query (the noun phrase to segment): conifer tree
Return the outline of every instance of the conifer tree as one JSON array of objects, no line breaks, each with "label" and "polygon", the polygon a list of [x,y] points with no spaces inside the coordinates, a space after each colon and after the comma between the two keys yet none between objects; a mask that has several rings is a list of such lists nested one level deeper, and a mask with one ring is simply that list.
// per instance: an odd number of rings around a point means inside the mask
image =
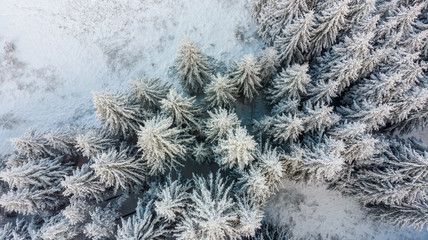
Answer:
[{"label": "conifer tree", "polygon": [[217,158],[218,163],[228,168],[232,168],[236,166],[238,170],[242,170],[246,166],[251,163],[254,159],[254,154],[257,144],[251,135],[248,135],[247,130],[239,126],[234,129],[229,129],[226,138],[218,140],[218,146],[214,147],[214,152],[218,155]]},{"label": "conifer tree", "polygon": [[51,212],[57,208],[60,203],[57,196],[61,191],[61,189],[57,187],[52,187],[48,189],[40,189],[40,190],[33,188],[21,188],[16,190],[12,190],[0,196],[0,204],[6,211],[10,212],[14,211],[25,215],[32,214],[39,214],[43,216],[49,216]]},{"label": "conifer tree", "polygon": [[160,101],[166,97],[168,93],[171,86],[167,83],[163,83],[159,78],[150,79],[146,77],[145,77],[129,82],[132,88],[133,94],[138,102],[150,107],[160,107]]},{"label": "conifer tree", "polygon": [[12,144],[14,148],[17,152],[26,156],[33,159],[41,157],[45,157],[54,156],[55,154],[51,152],[47,145],[48,141],[43,137],[43,134],[34,130],[29,130],[23,137],[19,138],[13,138],[9,140]]},{"label": "conifer tree", "polygon": [[311,41],[312,45],[312,55],[316,56],[320,54],[323,49],[329,48],[334,44],[339,33],[345,26],[346,21],[346,17],[349,12],[349,8],[348,6],[349,0],[342,0],[335,2],[330,3],[332,4],[325,4],[326,8],[322,10],[321,14],[316,16],[317,23],[313,32]]},{"label": "conifer tree", "polygon": [[301,63],[305,60],[312,47],[311,42],[312,34],[314,26],[314,15],[313,11],[308,11],[310,12],[305,13],[303,17],[298,19],[293,23],[285,26],[283,30],[283,35],[276,38],[274,45],[278,51],[280,55],[280,59],[286,66],[290,65],[294,63]]},{"label": "conifer tree", "polygon": [[90,128],[85,131],[81,133],[76,135],[76,150],[80,153],[85,157],[91,157],[101,152],[109,149],[113,147],[117,144],[117,140],[112,137],[105,129]]},{"label": "conifer tree", "polygon": [[241,61],[235,62],[234,70],[231,74],[232,78],[232,82],[237,86],[238,92],[244,96],[244,97],[250,101],[255,97],[253,96],[258,95],[257,88],[262,87],[261,83],[260,74],[260,68],[257,63],[253,55],[245,55]]},{"label": "conifer tree", "polygon": [[73,225],[74,225],[85,222],[89,216],[89,212],[94,208],[81,198],[72,197],[70,200],[70,204],[62,211],[63,216],[68,219],[69,222]]},{"label": "conifer tree", "polygon": [[30,187],[43,188],[47,189],[58,184],[62,177],[66,175],[72,170],[68,163],[63,165],[60,158],[55,159],[41,159],[33,161],[30,161],[18,167],[3,169],[0,173],[0,177],[3,181],[7,182],[10,188],[21,188]]},{"label": "conifer tree", "polygon": [[242,185],[241,191],[246,195],[251,196],[255,203],[264,204],[267,199],[271,194],[271,190],[269,186],[268,181],[266,177],[263,173],[261,168],[251,166],[247,171],[242,171],[238,180],[238,184]]},{"label": "conifer tree", "polygon": [[204,133],[209,141],[213,142],[226,137],[229,130],[240,126],[241,122],[237,117],[236,113],[220,108],[221,109],[214,109],[214,111],[207,111],[210,117],[206,120],[205,124]]},{"label": "conifer tree", "polygon": [[258,64],[260,67],[260,77],[262,81],[263,85],[266,85],[272,77],[276,74],[277,70],[277,68],[279,65],[279,56],[277,51],[272,47],[268,47],[261,52],[258,58]]},{"label": "conifer tree", "polygon": [[191,142],[194,139],[185,133],[185,130],[177,127],[173,127],[173,123],[172,119],[161,115],[145,121],[138,134],[138,141],[137,145],[142,154],[143,158],[150,169],[150,174],[164,173],[168,169],[174,168],[179,162],[179,160],[184,158],[188,150],[187,144]]},{"label": "conifer tree", "polygon": [[289,141],[296,141],[304,130],[304,123],[303,119],[296,114],[284,114],[273,117],[271,124],[272,127],[267,132],[272,135],[275,142],[281,143]]},{"label": "conifer tree", "polygon": [[102,208],[96,207],[94,211],[90,212],[91,222],[85,224],[84,228],[84,232],[86,236],[92,239],[96,240],[109,238],[114,235],[116,230],[116,226],[115,221],[118,216],[118,213],[112,209],[108,207]]},{"label": "conifer tree", "polygon": [[239,220],[238,232],[241,237],[254,237],[256,230],[260,228],[263,217],[263,211],[247,197],[243,197],[243,199],[238,200],[237,209]]},{"label": "conifer tree", "polygon": [[94,171],[90,168],[88,163],[86,163],[72,172],[74,173],[70,176],[65,176],[65,177],[61,184],[65,189],[63,193],[64,196],[69,196],[71,195],[75,197],[82,198],[97,199],[95,200],[100,201],[105,190],[105,186],[101,183],[98,177],[96,177]]},{"label": "conifer tree", "polygon": [[127,136],[127,134],[134,134],[147,116],[147,113],[143,113],[143,112],[140,106],[131,102],[126,95],[122,93],[100,92],[93,92],[93,100],[94,106],[96,110],[96,117],[103,122],[104,125],[113,133],[118,134],[122,134],[123,136]]},{"label": "conifer tree", "polygon": [[67,218],[65,218],[61,213],[59,214],[54,216],[46,220],[43,224],[39,231],[39,235],[37,239],[50,240],[62,239],[67,240],[75,239],[79,233],[78,232],[78,228],[70,223]]},{"label": "conifer tree", "polygon": [[290,67],[282,70],[280,74],[274,79],[272,83],[272,87],[268,91],[269,94],[268,99],[270,99],[272,104],[279,102],[286,97],[300,100],[302,95],[306,94],[306,88],[307,84],[311,81],[311,77],[308,74],[308,64],[299,65],[295,64]]},{"label": "conifer tree", "polygon": [[186,37],[183,41],[180,47],[176,61],[176,68],[178,71],[179,78],[182,85],[185,88],[191,93],[195,94],[201,92],[206,84],[209,82],[211,70],[206,56],[204,55],[196,45],[196,44]]},{"label": "conifer tree", "polygon": [[162,186],[162,189],[157,192],[157,199],[154,204],[156,213],[160,216],[164,218],[169,222],[174,222],[187,214],[186,206],[190,198],[190,194],[188,192],[191,187],[189,182],[183,183],[185,184],[180,183],[180,179],[172,181],[170,174],[167,178],[167,182]]},{"label": "conifer tree", "polygon": [[124,189],[128,189],[136,185],[142,184],[145,179],[144,173],[145,171],[145,166],[142,161],[142,159],[136,157],[135,154],[132,154],[128,146],[127,148],[122,149],[121,148],[119,152],[114,149],[110,149],[109,151],[101,153],[93,158],[93,163],[90,167],[95,170],[95,174],[106,187],[113,187],[115,193],[120,188]]},{"label": "conifer tree", "polygon": [[168,225],[162,221],[161,217],[155,214],[153,208],[154,208],[153,201],[149,201],[148,203],[144,203],[141,199],[138,202],[135,214],[127,219],[121,219],[121,226],[119,226],[117,232],[116,239],[120,240],[137,239],[145,239],[150,240],[161,239],[165,239],[171,235],[170,230],[167,229]]},{"label": "conifer tree", "polygon": [[195,97],[187,98],[182,95],[177,93],[174,89],[170,89],[169,93],[166,99],[163,99],[161,102],[162,106],[161,107],[162,110],[167,116],[172,118],[177,127],[181,127],[181,126],[185,127],[189,127],[199,132],[200,127],[196,117],[200,112],[200,111],[195,104]]},{"label": "conifer tree", "polygon": [[205,100],[207,103],[207,107],[208,109],[216,107],[224,107],[231,108],[236,101],[237,93],[237,89],[231,81],[227,76],[221,76],[220,73],[217,73],[217,76],[212,78],[212,81],[206,86],[205,91],[206,96]]}]

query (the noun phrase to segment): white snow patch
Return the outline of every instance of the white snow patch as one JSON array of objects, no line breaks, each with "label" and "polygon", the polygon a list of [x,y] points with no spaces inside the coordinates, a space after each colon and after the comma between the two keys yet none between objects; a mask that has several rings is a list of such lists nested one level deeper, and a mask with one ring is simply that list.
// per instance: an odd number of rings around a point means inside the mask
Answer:
[{"label": "white snow patch", "polygon": [[342,196],[339,192],[326,190],[326,186],[306,185],[286,180],[284,180],[283,185],[275,195],[271,197],[266,206],[265,211],[267,219],[276,224],[288,227],[293,234],[294,239],[390,239],[404,240],[407,239],[428,239],[428,232],[424,230],[420,232],[411,228],[399,228],[385,223],[381,223],[370,219],[366,212],[356,200]]},{"label": "white snow patch", "polygon": [[[159,77],[176,85],[175,77],[170,74],[178,48],[184,36],[188,36],[197,43],[206,54],[229,64],[234,58],[239,58],[248,53],[258,52],[262,46],[261,42],[253,37],[256,27],[246,6],[248,0],[189,0],[185,1],[169,0],[160,0],[122,1],[104,0],[88,1],[84,0],[64,1],[24,0],[3,0],[0,9],[0,50],[7,41],[15,44],[15,51],[7,55],[0,51],[0,121],[5,117],[9,121],[7,126],[0,125],[0,150],[10,145],[6,144],[7,138],[20,136],[30,128],[45,129],[59,127],[70,124],[95,124],[90,91],[97,91],[103,89],[128,89],[128,82],[140,76]],[[238,30],[246,37],[244,42],[237,39],[235,35]]]}]

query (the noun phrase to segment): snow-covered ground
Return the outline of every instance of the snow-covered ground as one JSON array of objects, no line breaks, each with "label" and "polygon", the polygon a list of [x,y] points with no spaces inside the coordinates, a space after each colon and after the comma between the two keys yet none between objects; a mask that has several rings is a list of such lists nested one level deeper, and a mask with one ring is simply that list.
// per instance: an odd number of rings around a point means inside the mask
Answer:
[{"label": "snow-covered ground", "polygon": [[[170,72],[179,45],[185,34],[197,42],[206,54],[227,63],[248,53],[257,53],[262,47],[262,43],[254,38],[255,26],[246,7],[247,0],[116,0],[93,0],[54,1],[38,0],[0,0],[0,149],[8,149],[8,138],[20,136],[30,128],[47,129],[74,124],[95,124],[90,92],[94,90],[127,88],[129,81],[140,76],[159,77],[165,81],[176,82]],[[289,225],[296,237],[332,239],[428,239],[428,231],[419,232],[409,229],[401,230],[389,225],[376,223],[369,219],[356,201],[341,197],[338,193],[328,191],[323,187],[297,185],[286,182],[284,188],[272,199],[266,212],[271,219],[279,223]]]}]

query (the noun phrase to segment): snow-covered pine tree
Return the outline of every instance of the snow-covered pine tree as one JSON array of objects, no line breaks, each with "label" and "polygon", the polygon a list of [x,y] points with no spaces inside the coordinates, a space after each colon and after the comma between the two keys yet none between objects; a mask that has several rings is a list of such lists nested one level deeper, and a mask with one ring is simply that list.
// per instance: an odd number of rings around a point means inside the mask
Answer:
[{"label": "snow-covered pine tree", "polygon": [[284,170],[285,170],[283,161],[281,159],[277,149],[272,148],[267,143],[263,151],[259,150],[256,153],[256,157],[258,166],[261,170],[262,174],[265,176],[267,184],[272,192],[276,190],[284,176]]},{"label": "snow-covered pine tree", "polygon": [[65,176],[65,177],[61,184],[65,189],[63,193],[64,196],[68,196],[72,195],[73,197],[82,198],[96,199],[98,201],[102,200],[102,197],[105,191],[105,186],[100,182],[99,178],[95,176],[95,172],[90,168],[90,164],[86,163],[79,168],[73,170],[73,174],[69,176]]},{"label": "snow-covered pine tree", "polygon": [[182,95],[177,93],[175,89],[170,89],[169,93],[166,99],[162,99],[161,104],[161,109],[163,113],[164,113],[173,120],[176,126],[181,127],[189,127],[196,131],[200,131],[200,126],[197,117],[200,113],[199,109],[195,103],[195,97],[187,98]]},{"label": "snow-covered pine tree", "polygon": [[277,51],[272,47],[268,47],[261,52],[258,58],[258,64],[260,67],[260,77],[264,86],[265,86],[276,73],[279,66],[279,56]]},{"label": "snow-covered pine tree", "polygon": [[192,193],[190,208],[191,210],[177,226],[177,234],[174,236],[178,239],[190,239],[194,240],[198,239],[215,240],[225,240],[230,238],[234,239],[240,236],[236,228],[236,222],[239,221],[238,216],[235,210],[235,204],[230,192],[234,183],[230,183],[222,178],[219,172],[214,177],[211,172],[206,180],[204,177],[193,176],[195,187]]},{"label": "snow-covered pine tree", "polygon": [[219,139],[218,144],[213,150],[217,155],[216,159],[218,163],[226,168],[231,168],[235,167],[239,170],[243,169],[254,160],[254,155],[256,148],[257,144],[252,135],[248,135],[247,129],[239,126],[235,128],[228,130],[227,137],[223,139]]},{"label": "snow-covered pine tree", "polygon": [[267,44],[272,45],[279,35],[280,36],[283,32],[284,26],[289,24],[293,22],[296,18],[302,18],[305,13],[309,11],[308,5],[306,0],[279,0],[277,1],[267,1],[261,9],[258,20],[259,24],[258,32],[259,34]]},{"label": "snow-covered pine tree", "polygon": [[191,187],[190,182],[181,183],[180,179],[172,181],[170,174],[167,178],[166,182],[160,190],[159,188],[157,194],[157,199],[154,203],[156,213],[165,219],[169,222],[175,222],[186,215],[188,210],[187,211],[186,207],[190,198],[190,193],[187,193]]},{"label": "snow-covered pine tree", "polygon": [[310,133],[318,132],[322,132],[335,124],[340,120],[340,116],[333,112],[333,107],[328,107],[330,106],[324,105],[319,104],[312,106],[309,101],[304,107],[305,115],[304,122],[305,128],[305,132],[312,132]]},{"label": "snow-covered pine tree", "polygon": [[42,226],[39,230],[38,235],[36,239],[51,240],[55,240],[59,239],[68,240],[75,239],[79,233],[79,229],[75,226],[71,224],[67,218],[65,218],[61,213],[48,219],[44,222]]},{"label": "snow-covered pine tree", "polygon": [[92,206],[87,202],[81,198],[72,197],[71,199],[70,197],[70,203],[62,212],[63,216],[68,219],[71,224],[74,225],[85,222],[89,216],[89,212],[93,211],[93,206]]},{"label": "snow-covered pine tree", "polygon": [[105,129],[90,128],[83,131],[82,129],[82,133],[76,135],[76,150],[80,153],[85,157],[89,158],[101,152],[109,149],[113,147],[117,144],[117,140],[112,137]]},{"label": "snow-covered pine tree", "polygon": [[12,224],[12,222],[9,222],[0,227],[0,239],[15,240],[21,240],[34,239],[31,234],[30,231],[34,231],[35,225],[33,219],[30,222],[23,219],[16,219],[15,224]]},{"label": "snow-covered pine tree", "polygon": [[311,50],[312,46],[310,41],[311,41],[314,24],[314,15],[313,11],[308,11],[310,12],[305,13],[303,17],[298,19],[293,23],[285,26],[283,30],[283,34],[277,37],[274,43],[275,48],[278,50],[280,57],[281,62],[287,66],[294,63],[302,63],[306,59],[308,54]]},{"label": "snow-covered pine tree", "polygon": [[61,189],[57,187],[52,187],[48,189],[22,188],[15,190],[11,190],[8,192],[1,195],[0,200],[0,204],[6,211],[10,212],[14,211],[25,215],[32,214],[38,214],[42,216],[48,216],[58,207],[61,202],[59,200],[59,196]]},{"label": "snow-covered pine tree", "polygon": [[393,107],[389,104],[381,104],[377,106],[374,103],[364,100],[359,103],[354,102],[354,104],[348,107],[342,106],[336,109],[346,119],[353,121],[359,121],[366,124],[368,131],[378,130],[382,127],[384,127],[386,123],[389,119],[392,113]]},{"label": "snow-covered pine tree", "polygon": [[29,130],[23,137],[19,138],[13,138],[9,140],[14,148],[19,154],[23,154],[29,158],[36,159],[40,157],[47,157],[55,155],[55,154],[51,152],[48,146],[47,147],[48,142],[43,136],[43,134],[35,130]]},{"label": "snow-covered pine tree", "polygon": [[112,133],[116,134],[120,134],[124,136],[133,135],[137,131],[139,127],[148,116],[149,118],[149,114],[142,109],[140,105],[132,102],[126,94],[120,92],[116,93],[109,92],[103,91],[105,92],[93,92],[93,103],[96,110],[96,116]]},{"label": "snow-covered pine tree", "polygon": [[147,106],[152,107],[160,107],[160,101],[166,97],[171,86],[167,83],[163,83],[159,78],[150,79],[146,77],[143,77],[130,82],[132,88],[133,94],[138,102]]},{"label": "snow-covered pine tree", "polygon": [[267,129],[267,133],[272,136],[273,140],[276,142],[281,143],[289,141],[297,141],[299,137],[304,131],[304,119],[297,114],[280,114],[282,115],[277,115],[272,118],[270,124],[269,122],[270,127],[266,125]]},{"label": "snow-covered pine tree", "polygon": [[50,147],[53,151],[57,153],[57,155],[66,155],[73,156],[77,154],[75,146],[76,145],[76,141],[75,136],[77,132],[77,130],[73,128],[68,128],[70,129],[63,130],[59,129],[55,131],[48,132],[43,135],[44,139],[46,139],[46,145]]},{"label": "snow-covered pine tree", "polygon": [[251,199],[258,204],[263,205],[271,194],[272,193],[268,183],[267,177],[263,173],[261,168],[250,165],[249,169],[245,171],[241,171],[238,179],[238,183],[241,187],[240,190],[245,195],[251,196]]},{"label": "snow-covered pine tree", "polygon": [[254,98],[254,96],[258,94],[257,89],[258,88],[262,87],[261,83],[260,74],[260,68],[257,63],[253,55],[245,55],[242,60],[236,62],[233,68],[233,72],[231,73],[232,81],[236,86],[238,88],[238,92],[244,96],[244,97],[250,101]]},{"label": "snow-covered pine tree", "polygon": [[235,112],[225,110],[225,109],[220,108],[218,109],[214,109],[214,111],[208,111],[209,117],[205,122],[205,127],[203,132],[207,138],[207,140],[213,142],[226,137],[229,130],[240,126],[241,122],[237,116]]},{"label": "snow-covered pine tree", "polygon": [[133,150],[127,147],[121,149],[117,152],[115,149],[111,149],[106,152],[101,153],[96,156],[92,158],[93,162],[90,167],[95,170],[95,174],[106,187],[113,187],[115,194],[119,188],[128,189],[141,184],[144,182],[145,178],[144,171],[145,173],[145,166],[141,158],[136,157],[136,154],[131,151]]},{"label": "snow-covered pine tree", "polygon": [[193,141],[193,137],[189,136],[185,131],[186,130],[177,127],[173,127],[173,119],[161,115],[145,121],[143,126],[138,133],[138,141],[137,145],[142,154],[143,158],[150,169],[150,174],[153,175],[159,173],[163,173],[168,169],[174,168],[179,162],[179,160],[184,158],[186,153],[188,150],[188,144]]},{"label": "snow-covered pine tree", "polygon": [[64,164],[61,162],[62,158],[51,159],[45,158],[47,159],[40,159],[32,161],[29,161],[22,165],[17,167],[3,169],[0,173],[0,179],[8,183],[10,188],[27,188],[31,187],[47,189],[53,186],[56,186],[63,177],[64,176],[68,175],[71,170],[70,164]]},{"label": "snow-covered pine tree", "polygon": [[316,24],[313,32],[311,41],[312,45],[312,55],[315,56],[319,55],[322,51],[322,50],[330,48],[336,41],[339,32],[345,28],[346,18],[349,12],[349,0],[342,0],[338,1],[329,1],[329,4],[323,4],[327,7],[322,10],[320,14],[316,16]]},{"label": "snow-covered pine tree", "polygon": [[204,142],[196,142],[193,147],[192,150],[192,156],[193,156],[195,161],[199,163],[208,162],[208,158],[209,160],[211,156],[211,146],[207,144]]},{"label": "snow-covered pine tree", "polygon": [[140,199],[137,205],[135,214],[127,219],[121,219],[121,226],[118,227],[116,238],[118,240],[141,239],[149,240],[166,239],[171,236],[171,232],[168,228],[168,224],[163,221],[160,216],[156,215],[154,212],[154,205],[152,200],[146,203]]},{"label": "snow-covered pine tree", "polygon": [[189,38],[185,37],[180,47],[176,61],[176,67],[179,76],[180,82],[184,88],[188,90],[190,93],[195,94],[201,92],[206,84],[209,82],[211,71],[207,58],[201,51],[194,42],[192,42]]},{"label": "snow-covered pine tree", "polygon": [[301,65],[295,64],[288,68],[282,70],[280,74],[273,80],[271,88],[268,89],[268,96],[267,98],[271,100],[271,105],[279,102],[283,99],[288,98],[300,100],[302,95],[306,95],[306,88],[307,84],[312,80],[308,73],[308,63]]},{"label": "snow-covered pine tree", "polygon": [[219,73],[217,73],[216,77],[212,77],[211,82],[206,86],[205,91],[206,96],[204,100],[207,104],[207,110],[215,107],[225,107],[229,108],[233,107],[234,103],[236,102],[237,92],[238,91],[236,87],[227,76],[223,76]]},{"label": "snow-covered pine tree", "polygon": [[96,240],[110,238],[115,235],[116,229],[116,225],[115,221],[119,215],[115,210],[108,206],[104,208],[96,207],[95,210],[90,212],[91,221],[85,224],[84,229],[85,234],[88,238]]},{"label": "snow-covered pine tree", "polygon": [[262,210],[247,197],[242,197],[238,200],[237,207],[238,217],[239,219],[238,232],[241,237],[254,237],[256,230],[260,228],[262,219],[264,214]]},{"label": "snow-covered pine tree", "polygon": [[300,101],[299,99],[282,98],[277,104],[273,105],[271,112],[271,115],[278,115],[291,113],[289,114],[295,114],[299,113]]}]

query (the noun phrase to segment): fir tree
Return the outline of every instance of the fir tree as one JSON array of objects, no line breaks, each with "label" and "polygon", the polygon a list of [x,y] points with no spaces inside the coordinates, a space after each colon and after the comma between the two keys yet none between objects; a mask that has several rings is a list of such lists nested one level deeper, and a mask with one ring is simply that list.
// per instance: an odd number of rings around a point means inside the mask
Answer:
[{"label": "fir tree", "polygon": [[199,93],[209,81],[211,72],[207,58],[200,50],[196,45],[196,44],[189,39],[185,38],[182,43],[180,47],[176,61],[176,68],[178,71],[179,78],[182,85],[184,87],[191,93]]},{"label": "fir tree", "polygon": [[77,134],[76,139],[76,150],[80,153],[85,157],[91,157],[101,152],[109,149],[117,144],[117,140],[108,134],[106,130],[102,129],[90,128],[83,133]]},{"label": "fir tree", "polygon": [[319,55],[323,49],[329,48],[334,44],[339,33],[345,26],[345,22],[346,17],[349,12],[349,8],[348,6],[349,0],[342,0],[326,5],[326,8],[322,10],[321,14],[316,16],[317,24],[312,34],[311,44],[312,42],[312,55]]},{"label": "fir tree", "polygon": [[191,142],[192,138],[185,133],[184,129],[173,127],[173,119],[162,116],[157,116],[144,122],[144,127],[142,127],[138,133],[138,141],[137,146],[142,153],[142,157],[150,168],[150,174],[163,173],[168,169],[174,168],[179,162],[179,160],[184,158],[188,150],[187,144]]},{"label": "fir tree", "polygon": [[147,116],[147,113],[143,113],[140,106],[131,102],[126,95],[122,93],[98,92],[93,92],[93,100],[94,106],[96,110],[96,117],[103,122],[104,125],[112,132],[116,134],[121,134],[126,137],[129,134],[134,134]]},{"label": "fir tree", "polygon": [[145,77],[129,82],[132,88],[133,94],[137,101],[147,106],[160,107],[160,101],[166,97],[171,86],[167,83],[163,83],[159,78],[151,79]]},{"label": "fir tree", "polygon": [[207,111],[210,117],[206,120],[205,124],[204,133],[209,141],[213,142],[226,137],[229,130],[240,126],[241,122],[237,117],[236,113],[220,108],[221,109],[214,109],[214,111]]},{"label": "fir tree", "polygon": [[238,127],[237,128],[228,130],[227,137],[218,141],[218,146],[214,147],[214,152],[218,155],[217,158],[218,163],[228,168],[232,168],[236,166],[238,170],[242,170],[246,166],[251,163],[254,159],[254,154],[257,144],[254,140],[252,135],[248,135],[246,128]]},{"label": "fir tree", "polygon": [[311,42],[312,35],[314,24],[314,15],[313,11],[308,11],[303,17],[298,19],[293,23],[285,26],[283,30],[283,35],[276,38],[274,44],[280,55],[281,62],[287,66],[296,63],[301,63],[305,60],[312,47]]},{"label": "fir tree", "polygon": [[274,79],[272,83],[272,87],[268,91],[269,95],[268,99],[270,99],[272,104],[280,102],[283,99],[287,97],[294,99],[300,99],[302,95],[306,94],[306,88],[307,84],[311,81],[311,77],[307,74],[308,70],[308,64],[299,65],[295,64],[290,67],[282,70],[280,74]]},{"label": "fir tree", "polygon": [[95,176],[95,172],[90,168],[88,163],[83,165],[79,169],[73,170],[73,174],[70,176],[65,176],[65,177],[61,184],[65,189],[63,193],[64,196],[69,196],[71,195],[75,197],[95,199],[98,201],[102,199],[102,195],[105,190],[105,186],[100,182],[99,178]]},{"label": "fir tree", "polygon": [[115,193],[120,188],[124,189],[128,189],[136,185],[142,184],[145,179],[144,173],[145,167],[141,159],[132,154],[128,147],[119,151],[119,152],[113,149],[98,155],[93,158],[93,163],[90,167],[95,170],[95,174],[106,187],[113,187]]},{"label": "fir tree", "polygon": [[279,56],[277,51],[272,47],[268,47],[261,52],[258,58],[258,64],[260,67],[260,77],[265,86],[269,81],[274,75],[275,75],[277,71],[277,67],[279,66]]},{"label": "fir tree", "polygon": [[116,226],[115,221],[118,216],[118,213],[108,207],[104,208],[96,207],[94,211],[90,212],[91,222],[85,224],[84,228],[84,232],[86,236],[92,239],[96,240],[109,238],[113,236],[116,230]]},{"label": "fir tree", "polygon": [[201,111],[196,107],[195,102],[195,97],[189,98],[183,97],[183,95],[177,93],[174,89],[170,89],[169,93],[166,99],[163,99],[161,102],[162,106],[160,107],[165,114],[173,119],[175,124],[179,127],[183,126],[185,127],[187,126],[193,129],[199,131],[200,127],[196,117]]},{"label": "fir tree", "polygon": [[172,181],[170,174],[167,178],[167,182],[163,185],[162,189],[157,192],[157,196],[158,200],[154,204],[156,213],[170,222],[174,222],[187,214],[186,206],[190,198],[190,194],[188,192],[191,186],[188,182],[182,184],[179,179],[174,181]]},{"label": "fir tree", "polygon": [[213,77],[211,82],[206,86],[205,91],[206,96],[205,100],[207,103],[207,107],[208,109],[216,107],[226,107],[231,108],[236,101],[237,89],[231,81],[227,76],[222,76],[218,73],[216,77]]},{"label": "fir tree", "polygon": [[257,88],[262,87],[261,83],[260,74],[260,68],[257,64],[255,58],[251,55],[245,55],[242,60],[235,63],[234,71],[231,73],[232,77],[232,82],[238,87],[238,92],[250,101],[255,97],[253,96],[258,95]]}]

